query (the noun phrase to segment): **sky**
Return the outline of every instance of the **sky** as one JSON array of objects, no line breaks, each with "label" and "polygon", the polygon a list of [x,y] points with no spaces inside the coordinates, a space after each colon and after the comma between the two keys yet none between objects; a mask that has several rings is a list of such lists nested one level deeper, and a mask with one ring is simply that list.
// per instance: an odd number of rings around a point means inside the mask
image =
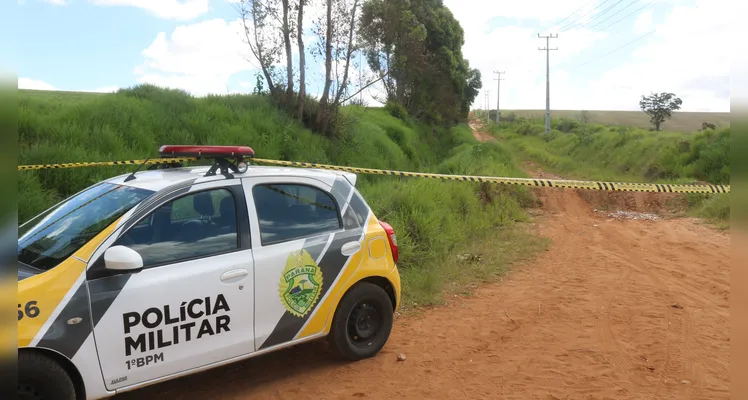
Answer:
[{"label": "sky", "polygon": [[[486,109],[486,92],[491,110],[496,108],[498,92],[500,109],[545,109],[546,96],[546,50],[546,40],[538,37],[552,34],[550,57],[550,109],[581,110],[637,110],[640,97],[655,92],[673,92],[683,100],[682,111],[730,112],[731,45],[726,15],[732,11],[730,0],[527,0],[506,2],[493,0],[443,0],[465,31],[464,57],[482,73],[483,88],[473,104],[473,109]],[[0,20],[12,34],[0,36],[0,48],[12,49],[12,60],[2,60],[17,73],[19,89],[109,92],[143,83],[187,90],[194,95],[253,92],[257,67],[244,40],[234,0],[5,0],[0,7]],[[308,93],[318,96],[324,79],[322,62],[307,54]],[[382,91],[374,86],[361,94],[368,104],[375,106]],[[500,91],[494,70],[503,72]]]}]

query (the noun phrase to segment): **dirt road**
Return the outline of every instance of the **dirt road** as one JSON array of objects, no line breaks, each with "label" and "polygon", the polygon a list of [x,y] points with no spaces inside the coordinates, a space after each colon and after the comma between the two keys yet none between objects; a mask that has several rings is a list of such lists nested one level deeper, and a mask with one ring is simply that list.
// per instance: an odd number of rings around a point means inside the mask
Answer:
[{"label": "dirt road", "polygon": [[[729,235],[686,219],[620,219],[595,210],[574,190],[540,190],[543,205],[538,214],[537,233],[553,239],[549,250],[527,265],[518,267],[501,282],[481,287],[472,297],[452,299],[448,306],[426,311],[423,315],[398,318],[389,343],[377,357],[352,364],[335,362],[325,342],[308,344],[124,395],[122,399],[214,399],[223,400],[258,399],[339,399],[344,398],[405,399],[729,399]],[[406,361],[396,361],[400,352],[407,356]],[[620,214],[644,218],[645,214]]]}]

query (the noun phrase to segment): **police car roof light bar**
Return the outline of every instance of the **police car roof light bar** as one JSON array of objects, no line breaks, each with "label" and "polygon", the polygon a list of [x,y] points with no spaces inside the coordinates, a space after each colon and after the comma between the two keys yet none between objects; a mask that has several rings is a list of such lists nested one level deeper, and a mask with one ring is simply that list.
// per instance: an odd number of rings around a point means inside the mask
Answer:
[{"label": "police car roof light bar", "polygon": [[[220,169],[220,173],[228,177],[233,177],[228,170],[238,173],[242,173],[238,166],[240,163],[244,164],[244,158],[254,158],[254,150],[247,146],[213,146],[207,145],[203,146],[199,145],[163,145],[159,150],[160,157],[196,157],[197,159],[208,158],[213,159],[214,163],[204,176],[214,176]],[[233,164],[230,160],[234,160]]]}]

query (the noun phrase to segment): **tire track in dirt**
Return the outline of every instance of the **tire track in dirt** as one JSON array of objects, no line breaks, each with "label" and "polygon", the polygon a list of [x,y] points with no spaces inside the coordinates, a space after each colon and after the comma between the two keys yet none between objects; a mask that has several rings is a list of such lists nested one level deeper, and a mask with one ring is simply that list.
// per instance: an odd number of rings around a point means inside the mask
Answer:
[{"label": "tire track in dirt", "polygon": [[[342,399],[351,397],[369,399],[604,399],[651,399],[672,398],[729,399],[729,344],[730,236],[685,219],[666,219],[655,221],[617,220],[595,212],[576,190],[535,188],[543,207],[537,211],[536,233],[552,240],[550,248],[525,265],[516,267],[498,283],[481,285],[472,296],[448,296],[448,305],[397,318],[389,341],[377,357],[354,363],[337,362],[325,341],[313,342],[119,396],[123,399],[154,400]],[[530,168],[533,175],[551,177],[547,173]],[[396,361],[399,353],[407,355],[407,361]]]}]

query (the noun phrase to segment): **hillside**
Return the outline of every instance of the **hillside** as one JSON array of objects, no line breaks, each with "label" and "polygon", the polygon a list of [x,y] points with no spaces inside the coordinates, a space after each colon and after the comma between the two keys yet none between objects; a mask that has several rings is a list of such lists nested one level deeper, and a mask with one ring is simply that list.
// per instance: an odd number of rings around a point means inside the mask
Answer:
[{"label": "hillside", "polygon": [[[449,173],[524,176],[509,152],[498,144],[482,144],[475,140],[466,124],[444,130],[393,117],[384,109],[369,109],[353,106],[344,108],[344,124],[338,137],[328,138],[315,134],[275,107],[263,96],[236,95],[195,98],[179,91],[145,85],[111,94],[86,94],[21,92],[19,100],[19,164],[28,164],[135,159],[157,156],[158,146],[166,144],[250,145],[260,158],[329,163],[352,166]],[[515,223],[528,219],[523,207],[531,203],[531,196],[522,188],[480,185],[476,183],[452,182],[383,176],[361,176],[359,187],[378,217],[390,223],[397,230],[407,303],[429,304],[440,301],[445,282],[458,278],[469,280],[474,277],[469,268],[461,269],[454,256],[489,235],[505,235],[509,248],[501,263],[491,266],[500,270],[516,257],[520,258],[540,242],[514,229]],[[91,184],[111,176],[134,170],[134,166],[99,167],[19,172],[19,223],[24,221],[63,198]]]},{"label": "hillside", "polygon": [[[551,109],[551,119],[573,119],[581,122],[586,114],[586,123],[616,126],[625,126],[646,129],[652,128],[649,119],[645,113],[638,111],[599,111],[591,110],[587,111],[575,110],[557,110]],[[730,127],[730,112],[685,112],[679,111],[674,113],[672,118],[661,125],[663,130],[677,132],[689,132],[701,129],[702,123],[707,122],[714,124],[717,128]],[[517,117],[532,119],[538,121],[544,121],[545,115],[545,110],[502,110],[501,111],[503,117],[513,114]],[[495,110],[491,110],[492,121],[495,117]]]},{"label": "hillside", "polygon": [[[587,180],[667,183],[697,183],[730,184],[730,127],[720,129],[686,133],[680,132],[655,132],[622,126],[609,127],[598,124],[583,124],[571,119],[553,120],[551,134],[545,134],[543,122],[523,121],[503,122],[498,125],[491,124],[487,130],[504,145],[513,151],[516,157],[532,161],[551,171],[562,174],[567,178]],[[724,227],[729,226],[730,212],[730,194],[699,195],[657,196],[668,200],[670,211],[686,211],[696,216],[710,219]],[[598,196],[601,200],[616,198],[611,194],[604,193]]]}]

